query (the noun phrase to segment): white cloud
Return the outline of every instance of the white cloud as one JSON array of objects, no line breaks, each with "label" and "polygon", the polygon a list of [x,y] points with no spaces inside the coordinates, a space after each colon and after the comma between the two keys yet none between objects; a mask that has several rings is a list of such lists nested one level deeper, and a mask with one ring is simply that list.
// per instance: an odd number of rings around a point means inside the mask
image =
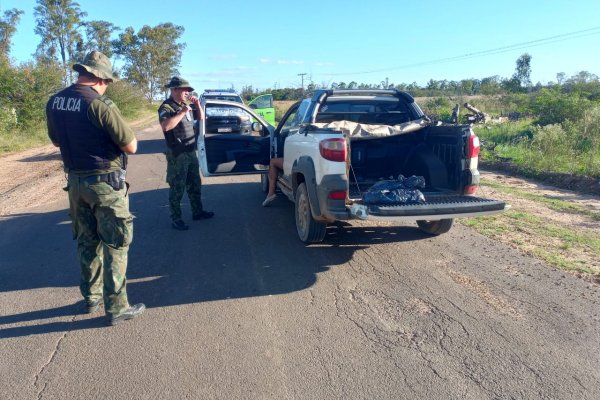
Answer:
[{"label": "white cloud", "polygon": [[291,64],[295,65],[304,64],[304,61],[300,60],[277,60],[277,64]]},{"label": "white cloud", "polygon": [[268,58],[264,57],[259,59],[260,63],[264,64],[268,64],[275,63],[281,65],[298,65],[306,63],[302,60],[290,60],[280,59],[275,61],[275,60]]},{"label": "white cloud", "polygon": [[223,54],[215,54],[208,57],[209,59],[214,60],[228,60],[235,59],[239,56],[237,54],[231,53],[227,53]]}]

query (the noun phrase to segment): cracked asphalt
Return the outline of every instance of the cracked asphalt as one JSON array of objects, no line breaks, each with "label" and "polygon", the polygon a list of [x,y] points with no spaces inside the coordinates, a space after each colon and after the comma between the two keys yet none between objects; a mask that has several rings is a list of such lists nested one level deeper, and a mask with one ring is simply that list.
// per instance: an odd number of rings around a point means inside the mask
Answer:
[{"label": "cracked asphalt", "polygon": [[127,285],[131,303],[144,302],[149,308],[140,318],[115,327],[106,327],[102,308],[94,315],[81,314],[75,243],[71,239],[66,196],[60,190],[55,200],[23,205],[0,218],[0,399],[421,399],[599,399],[600,395],[600,291],[598,286],[552,268],[503,244],[488,239],[463,226],[455,225],[449,233],[433,238],[424,235],[411,223],[400,225],[359,221],[329,226],[324,244],[306,246],[296,238],[292,203],[281,195],[269,208],[263,208],[258,176],[204,178],[203,193],[205,208],[217,214],[212,220],[191,221],[187,198],[182,208],[191,228],[185,232],[174,231],[169,224],[163,140],[156,124],[139,132],[140,152],[129,160],[130,205],[135,218]]}]

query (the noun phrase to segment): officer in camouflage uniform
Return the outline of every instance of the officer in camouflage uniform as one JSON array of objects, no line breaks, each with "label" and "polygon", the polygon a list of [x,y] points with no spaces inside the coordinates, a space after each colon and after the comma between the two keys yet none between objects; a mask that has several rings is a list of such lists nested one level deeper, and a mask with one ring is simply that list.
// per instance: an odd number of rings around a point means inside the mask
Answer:
[{"label": "officer in camouflage uniform", "polygon": [[60,148],[65,170],[68,175],[68,191],[73,232],[78,244],[78,253],[81,271],[80,290],[85,300],[86,312],[95,312],[103,302],[110,326],[134,318],[144,311],[145,305],[141,303],[131,306],[128,301],[126,283],[127,256],[133,233],[132,218],[129,209],[125,171],[128,155],[137,152],[137,141],[133,132],[123,119],[116,105],[104,95],[109,83],[116,81],[110,61],[104,54],[94,51],[86,55],[82,63],[74,64],[73,68],[79,75],[76,83],[52,96],[46,106],[48,134],[53,144]]},{"label": "officer in camouflage uniform", "polygon": [[185,101],[190,100],[195,106],[196,118],[199,122],[204,117],[201,108],[199,100],[196,96],[189,96],[193,89],[186,80],[174,76],[166,87],[170,89],[171,94],[169,98],[162,103],[158,110],[160,124],[164,133],[167,146],[166,156],[167,160],[167,175],[166,180],[170,187],[169,194],[169,203],[173,229],[185,230],[189,228],[182,219],[180,203],[185,190],[187,192],[192,210],[192,220],[207,219],[213,217],[215,213],[208,211],[204,211],[201,198],[201,180],[199,172],[199,163],[196,151],[197,147],[197,138],[194,128],[194,123],[191,113],[192,109]]}]

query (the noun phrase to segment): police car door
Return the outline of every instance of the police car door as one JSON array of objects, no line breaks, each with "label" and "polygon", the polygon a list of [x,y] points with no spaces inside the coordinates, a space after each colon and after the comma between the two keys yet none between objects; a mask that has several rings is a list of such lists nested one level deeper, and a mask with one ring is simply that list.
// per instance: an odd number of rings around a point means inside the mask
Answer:
[{"label": "police car door", "polygon": [[275,109],[273,105],[273,94],[265,94],[259,96],[247,104],[249,107],[254,110],[267,121],[271,125],[275,126]]},{"label": "police car door", "polygon": [[201,172],[205,176],[215,176],[266,173],[269,164],[272,135],[274,128],[252,110],[242,104],[227,101],[209,100],[203,100],[201,104],[203,108],[205,117],[199,124],[198,152]]}]

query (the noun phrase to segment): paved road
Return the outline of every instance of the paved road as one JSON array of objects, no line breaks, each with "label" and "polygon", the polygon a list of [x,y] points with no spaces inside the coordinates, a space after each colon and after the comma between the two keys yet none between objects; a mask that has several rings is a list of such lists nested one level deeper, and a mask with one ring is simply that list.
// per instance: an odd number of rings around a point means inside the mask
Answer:
[{"label": "paved road", "polygon": [[[213,220],[192,222],[190,231],[180,232],[170,229],[161,134],[155,127],[140,132],[140,152],[131,159],[129,178],[133,185],[130,200],[135,219],[135,239],[130,254],[128,291],[132,302],[145,302],[149,309],[140,319],[115,327],[105,327],[102,314],[80,315],[75,243],[71,240],[65,198],[48,206],[34,208],[0,219],[0,399],[452,399],[599,399],[600,395],[600,293],[598,287],[561,272],[459,226],[436,239],[422,235],[412,223],[403,226],[358,222],[329,227],[325,244],[306,246],[296,238],[292,202],[279,197],[270,208],[259,207],[263,197],[256,177],[208,178],[204,180],[205,205],[217,213]],[[188,203],[183,206],[189,221]]]}]

